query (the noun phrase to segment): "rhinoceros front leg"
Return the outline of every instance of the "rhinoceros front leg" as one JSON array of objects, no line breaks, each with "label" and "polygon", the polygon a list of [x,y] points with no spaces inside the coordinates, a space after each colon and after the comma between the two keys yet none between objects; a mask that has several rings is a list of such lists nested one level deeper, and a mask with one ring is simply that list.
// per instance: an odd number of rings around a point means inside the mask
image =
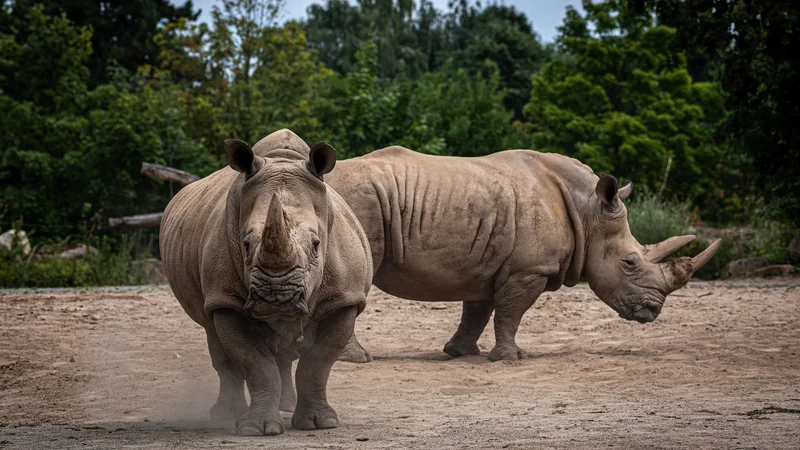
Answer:
[{"label": "rhinoceros front leg", "polygon": [[495,293],[494,299],[495,311],[494,321],[496,344],[487,358],[492,361],[526,359],[527,353],[516,345],[515,338],[521,320],[526,311],[531,307],[544,290],[546,286],[546,278],[536,275],[512,275]]},{"label": "rhinoceros front leg", "polygon": [[481,300],[477,301],[464,301],[462,308],[462,319],[456,332],[451,338],[444,348],[444,352],[453,357],[459,357],[469,355],[479,355],[480,351],[478,347],[477,342],[484,330],[489,320],[493,309],[493,305],[491,300]]},{"label": "rhinoceros front leg", "polygon": [[298,393],[298,402],[291,421],[293,428],[304,430],[334,428],[338,426],[338,418],[336,412],[329,404],[327,400],[326,388],[331,368],[344,348],[353,333],[357,309],[353,306],[336,311],[321,321],[316,331],[312,346],[300,357],[296,373],[296,381]]},{"label": "rhinoceros front leg", "polygon": [[227,354],[242,375],[247,385],[251,399],[249,410],[237,419],[236,430],[239,435],[277,435],[284,432],[284,426],[279,411],[279,405],[281,393],[281,379],[275,355],[280,337],[265,324],[261,323],[252,324],[233,310],[221,309],[214,312],[213,318],[218,337]]},{"label": "rhinoceros front leg", "polygon": [[235,420],[247,411],[248,405],[244,393],[244,379],[232,360],[230,359],[218,337],[215,330],[206,329],[208,345],[213,367],[217,371],[220,381],[220,387],[218,399],[210,410],[210,420],[215,421]]},{"label": "rhinoceros front leg", "polygon": [[363,363],[372,362],[373,360],[372,356],[364,349],[362,345],[358,342],[354,331],[338,359],[340,361],[359,363]]}]

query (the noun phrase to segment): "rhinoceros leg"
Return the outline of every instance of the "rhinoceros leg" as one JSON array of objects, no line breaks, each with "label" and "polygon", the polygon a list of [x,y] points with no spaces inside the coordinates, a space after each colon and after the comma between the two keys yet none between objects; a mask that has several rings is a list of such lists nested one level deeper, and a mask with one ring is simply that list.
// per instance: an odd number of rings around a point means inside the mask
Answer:
[{"label": "rhinoceros leg", "polygon": [[293,384],[292,373],[292,363],[293,359],[291,356],[279,353],[276,359],[277,364],[279,369],[282,387],[281,391],[280,406],[280,410],[286,412],[293,412],[295,409],[297,398]]},{"label": "rhinoceros leg", "polygon": [[464,301],[462,308],[462,319],[456,332],[451,338],[444,348],[444,352],[453,357],[459,357],[467,355],[479,355],[480,351],[477,345],[477,342],[486,326],[493,310],[493,305],[491,300],[481,300],[479,301]]},{"label": "rhinoceros leg", "polygon": [[339,361],[342,361],[358,363],[363,363],[372,362],[373,360],[372,356],[364,349],[362,345],[358,342],[354,331],[341,354],[338,358]]},{"label": "rhinoceros leg", "polygon": [[298,394],[297,406],[291,420],[293,428],[304,430],[334,428],[338,426],[338,418],[336,412],[329,404],[327,400],[326,388],[331,368],[352,335],[357,311],[355,306],[342,309],[333,313],[321,321],[316,331],[312,345],[300,358],[296,372],[296,379]]},{"label": "rhinoceros leg", "polygon": [[225,309],[215,310],[213,315],[214,323],[219,339],[227,354],[242,375],[247,385],[251,399],[249,410],[236,420],[236,432],[241,435],[276,435],[285,432],[279,409],[281,390],[281,378],[275,356],[280,337],[264,323],[252,324],[234,311]]},{"label": "rhinoceros leg", "polygon": [[524,314],[533,304],[546,287],[546,278],[529,275],[512,275],[495,294],[494,298],[495,312],[494,320],[496,344],[488,356],[490,361],[523,359],[527,357],[526,352],[516,345],[515,338],[520,322]]},{"label": "rhinoceros leg", "polygon": [[219,397],[210,410],[210,419],[216,421],[235,420],[247,411],[248,407],[244,392],[244,379],[239,371],[227,354],[214,330],[206,329],[208,345],[213,367],[217,371],[220,381]]}]

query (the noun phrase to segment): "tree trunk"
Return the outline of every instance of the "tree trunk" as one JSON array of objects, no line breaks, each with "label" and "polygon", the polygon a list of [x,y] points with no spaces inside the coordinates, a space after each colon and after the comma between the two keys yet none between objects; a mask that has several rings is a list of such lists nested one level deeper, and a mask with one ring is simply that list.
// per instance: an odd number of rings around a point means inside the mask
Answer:
[{"label": "tree trunk", "polygon": [[141,170],[142,174],[153,178],[171,182],[184,186],[201,179],[201,178],[193,174],[177,169],[160,165],[143,162]]},{"label": "tree trunk", "polygon": [[163,212],[154,213],[114,218],[109,218],[109,228],[142,228],[160,226],[162,215],[163,217]]}]

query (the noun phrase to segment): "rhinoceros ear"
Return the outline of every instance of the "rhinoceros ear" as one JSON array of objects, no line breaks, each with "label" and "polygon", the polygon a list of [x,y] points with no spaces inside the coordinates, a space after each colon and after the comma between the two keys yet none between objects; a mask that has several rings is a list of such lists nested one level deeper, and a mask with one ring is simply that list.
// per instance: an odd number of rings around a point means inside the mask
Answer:
[{"label": "rhinoceros ear", "polygon": [[334,168],[336,161],[336,150],[324,141],[320,141],[311,147],[307,167],[310,172],[321,179],[323,175],[329,173]]},{"label": "rhinoceros ear", "polygon": [[254,153],[247,143],[238,139],[228,139],[224,141],[226,146],[226,156],[228,165],[233,169],[239,172],[247,174],[252,173],[254,166]]},{"label": "rhinoceros ear", "polygon": [[601,174],[595,190],[597,197],[606,205],[610,207],[616,207],[617,202],[618,182],[614,177],[606,174]]},{"label": "rhinoceros ear", "polygon": [[632,191],[632,183],[630,182],[623,187],[619,189],[618,194],[619,199],[623,201],[627,199],[631,193]]}]

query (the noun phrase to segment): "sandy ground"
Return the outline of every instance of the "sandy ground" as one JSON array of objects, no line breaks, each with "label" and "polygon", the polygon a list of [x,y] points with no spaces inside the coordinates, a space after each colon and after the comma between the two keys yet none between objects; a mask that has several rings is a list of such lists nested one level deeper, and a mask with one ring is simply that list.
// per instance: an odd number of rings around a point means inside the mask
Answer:
[{"label": "sandy ground", "polygon": [[[450,359],[440,350],[458,324],[460,303],[429,304],[399,300],[375,290],[357,326],[361,341],[376,359],[370,364],[336,363],[329,385],[329,399],[340,415],[340,429],[309,432],[290,429],[280,437],[245,438],[234,435],[232,424],[211,424],[205,419],[218,387],[201,328],[189,320],[167,289],[41,293],[5,293],[0,297],[0,448],[533,448],[799,448],[800,441],[800,279],[694,283],[672,295],[658,321],[645,325],[623,321],[583,286],[544,295],[524,319],[517,342],[533,356],[525,361],[489,363],[485,356]],[[494,344],[491,325],[479,342],[484,353]]]}]

